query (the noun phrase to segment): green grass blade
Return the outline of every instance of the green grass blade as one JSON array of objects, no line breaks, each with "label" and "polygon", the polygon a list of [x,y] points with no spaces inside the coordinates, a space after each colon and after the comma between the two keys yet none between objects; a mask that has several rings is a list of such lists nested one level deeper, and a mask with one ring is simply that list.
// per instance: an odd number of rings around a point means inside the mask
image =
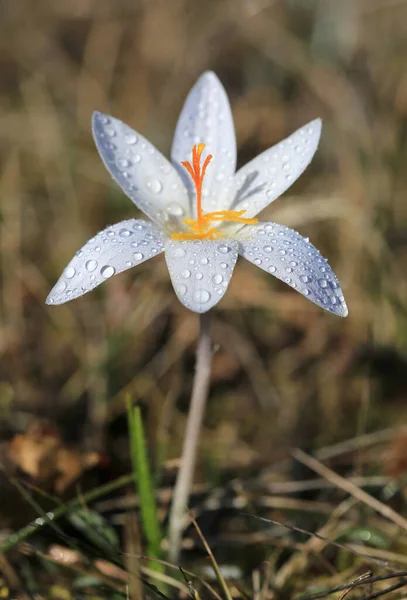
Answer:
[{"label": "green grass blade", "polygon": [[[150,469],[143,425],[139,407],[133,407],[130,398],[127,402],[128,412],[128,418],[130,441],[130,450],[132,465],[134,473],[136,485],[136,493],[139,494],[142,523],[148,546],[148,552],[153,558],[161,558],[161,546],[162,534],[159,521],[154,491]],[[157,563],[154,563],[156,568]]]}]

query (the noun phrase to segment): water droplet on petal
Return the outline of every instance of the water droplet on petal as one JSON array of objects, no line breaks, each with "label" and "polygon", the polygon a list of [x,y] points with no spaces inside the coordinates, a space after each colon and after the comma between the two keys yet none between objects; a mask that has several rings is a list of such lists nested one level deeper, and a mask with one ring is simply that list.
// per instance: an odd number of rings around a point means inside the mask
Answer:
[{"label": "water droplet on petal", "polygon": [[167,208],[168,213],[174,216],[179,217],[180,217],[184,215],[184,211],[183,207],[179,204],[174,202],[174,203],[169,204]]},{"label": "water droplet on petal", "polygon": [[72,279],[74,276],[76,272],[74,268],[72,267],[66,267],[64,271],[64,276],[68,279]]},{"label": "water droplet on petal", "polygon": [[144,256],[141,252],[137,252],[133,254],[134,259],[137,261],[143,260]]},{"label": "water droplet on petal", "polygon": [[197,280],[201,280],[203,278],[203,274],[201,272],[197,272],[195,275],[195,277]]},{"label": "water droplet on petal", "polygon": [[107,265],[103,267],[102,266],[101,273],[102,277],[106,279],[107,279],[111,277],[115,274],[115,269],[111,266]]},{"label": "water droplet on petal", "polygon": [[119,159],[118,159],[117,163],[120,168],[125,168],[129,166],[129,161],[127,159],[121,158]]},{"label": "water droplet on petal", "polygon": [[209,261],[206,257],[203,257],[200,262],[201,262],[202,265],[207,265]]},{"label": "water droplet on petal", "polygon": [[319,278],[318,283],[321,288],[326,288],[327,286],[328,285],[326,280],[324,279],[320,279]]},{"label": "water droplet on petal", "polygon": [[309,277],[306,275],[302,275],[301,274],[300,279],[303,283],[307,283],[309,281]]},{"label": "water droplet on petal", "polygon": [[135,154],[132,160],[134,161],[132,162],[136,164],[139,163],[141,160],[141,156],[139,154]]},{"label": "water droplet on petal", "polygon": [[124,228],[120,230],[119,235],[120,237],[125,238],[129,237],[133,233],[127,229]]},{"label": "water droplet on petal", "polygon": [[111,125],[109,125],[105,127],[105,131],[108,136],[110,137],[114,137],[116,134],[116,133],[114,129]]},{"label": "water droplet on petal", "polygon": [[132,133],[128,134],[126,134],[124,138],[125,142],[129,145],[133,145],[137,143],[138,139],[136,135]]},{"label": "water droplet on petal", "polygon": [[213,275],[212,279],[215,284],[220,284],[223,280],[223,276],[219,274],[214,274],[216,275]]},{"label": "water droplet on petal", "polygon": [[163,188],[163,186],[162,182],[157,179],[151,179],[153,180],[148,180],[147,185],[147,186],[153,193],[157,194],[161,192]]},{"label": "water droplet on petal", "polygon": [[181,258],[185,256],[186,252],[185,251],[182,247],[178,247],[174,249],[173,256],[177,258]]},{"label": "water droplet on petal", "polygon": [[229,245],[225,244],[222,244],[218,246],[218,251],[223,254],[229,253],[232,249]]},{"label": "water droplet on petal", "polygon": [[90,260],[86,262],[86,269],[90,272],[94,271],[97,267],[98,265],[97,261],[94,260]]},{"label": "water droplet on petal", "polygon": [[263,247],[264,252],[265,252],[269,253],[273,251],[273,250],[272,246],[268,245],[267,245]]},{"label": "water droplet on petal", "polygon": [[181,285],[177,288],[179,295],[183,296],[185,295],[187,291],[187,287],[185,285]]},{"label": "water droplet on petal", "polygon": [[200,303],[206,303],[210,300],[211,296],[211,295],[207,290],[201,289],[203,290],[196,290],[193,295],[193,298],[195,302]]},{"label": "water droplet on petal", "polygon": [[187,269],[183,270],[181,274],[183,278],[187,278],[186,279],[190,277],[191,275],[191,271]]},{"label": "water droplet on petal", "polygon": [[58,283],[55,288],[56,293],[61,293],[65,290],[67,286],[66,282],[62,281]]},{"label": "water droplet on petal", "polygon": [[268,272],[273,273],[277,272],[276,271],[276,267],[275,266],[272,266],[268,267]]}]

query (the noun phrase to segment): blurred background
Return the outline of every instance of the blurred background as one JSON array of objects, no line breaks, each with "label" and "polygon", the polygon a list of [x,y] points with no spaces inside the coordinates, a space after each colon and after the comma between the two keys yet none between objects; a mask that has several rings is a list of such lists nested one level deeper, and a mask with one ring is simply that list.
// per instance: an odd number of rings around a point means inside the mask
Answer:
[{"label": "blurred background", "polygon": [[[317,116],[324,118],[322,141],[311,166],[284,196],[263,212],[264,218],[291,226],[312,241],[329,260],[342,285],[349,308],[348,319],[333,317],[246,261],[239,261],[228,292],[213,312],[214,362],[210,396],[201,443],[196,481],[211,488],[233,479],[241,482],[282,464],[295,446],[311,452],[348,439],[366,440],[365,434],[380,431],[373,452],[358,444],[332,467],[400,479],[406,467],[407,438],[401,427],[407,417],[407,313],[406,309],[407,223],[407,0],[97,0],[7,0],[0,5],[0,230],[0,462],[0,533],[15,531],[35,515],[9,478],[15,476],[65,498],[129,472],[125,394],[142,406],[152,461],[159,485],[172,483],[185,425],[194,366],[197,318],[176,300],[162,256],[121,274],[82,298],[57,308],[44,305],[45,297],[76,250],[98,231],[119,220],[138,216],[136,209],[109,176],[98,155],[91,136],[90,121],[93,110],[109,113],[129,124],[168,155],[177,118],[189,89],[204,70],[214,69],[229,94],[237,131],[239,166]],[[295,464],[287,476],[297,478]]]}]

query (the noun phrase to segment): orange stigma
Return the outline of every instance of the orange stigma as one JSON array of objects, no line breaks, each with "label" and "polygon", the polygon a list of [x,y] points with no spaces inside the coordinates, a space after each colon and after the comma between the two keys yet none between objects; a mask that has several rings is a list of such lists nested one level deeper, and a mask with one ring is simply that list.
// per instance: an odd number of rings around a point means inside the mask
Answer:
[{"label": "orange stigma", "polygon": [[203,240],[208,239],[221,239],[222,235],[220,231],[211,227],[212,221],[230,221],[245,224],[256,224],[259,220],[255,218],[247,219],[242,217],[246,210],[234,211],[228,210],[203,213],[202,208],[202,184],[208,166],[213,157],[210,153],[207,155],[201,168],[201,159],[205,144],[201,143],[193,146],[192,151],[192,164],[188,160],[181,163],[188,172],[191,177],[195,187],[197,207],[197,219],[184,219],[183,223],[189,227],[190,232],[172,234],[171,238],[175,240],[192,240],[199,239]]}]

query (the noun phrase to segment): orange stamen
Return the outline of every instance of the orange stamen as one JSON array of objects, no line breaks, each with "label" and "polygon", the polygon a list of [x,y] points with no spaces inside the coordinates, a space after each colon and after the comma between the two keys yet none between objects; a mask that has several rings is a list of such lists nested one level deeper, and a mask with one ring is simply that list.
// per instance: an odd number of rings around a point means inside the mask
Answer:
[{"label": "orange stamen", "polygon": [[220,231],[211,227],[212,221],[227,221],[236,222],[244,224],[256,224],[259,219],[251,218],[243,218],[244,210],[236,211],[228,210],[203,213],[202,208],[202,184],[208,166],[213,157],[211,154],[207,155],[201,169],[201,157],[206,144],[201,143],[193,146],[192,151],[192,165],[188,160],[181,163],[187,170],[194,184],[196,194],[197,210],[197,219],[184,219],[183,223],[189,227],[190,232],[186,233],[178,233],[170,235],[174,240],[217,239],[221,239],[222,235]]}]

